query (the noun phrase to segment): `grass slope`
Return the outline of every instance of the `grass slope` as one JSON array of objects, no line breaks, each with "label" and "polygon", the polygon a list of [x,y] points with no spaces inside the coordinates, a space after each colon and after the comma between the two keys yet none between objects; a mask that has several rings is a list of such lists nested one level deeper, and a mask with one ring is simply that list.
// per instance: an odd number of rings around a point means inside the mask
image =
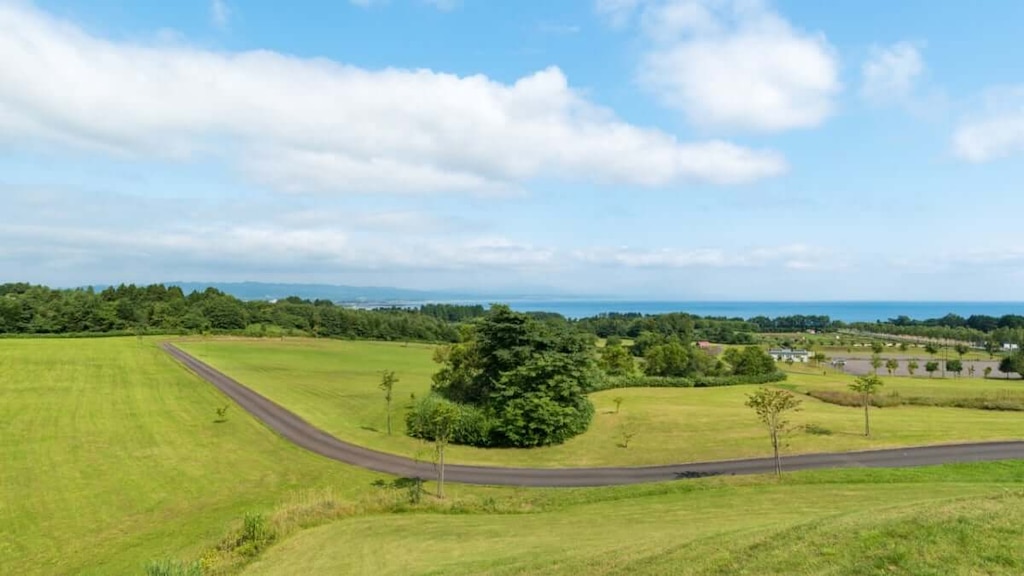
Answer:
[{"label": "grass slope", "polygon": [[[384,369],[396,370],[401,380],[396,387],[396,406],[400,412],[410,393],[421,395],[429,391],[430,375],[436,368],[431,361],[432,346],[297,339],[288,340],[183,342],[182,347],[337,437],[385,451],[426,458],[430,455],[421,443],[405,436],[403,418],[397,417],[394,436],[384,434],[385,404],[377,384]],[[767,436],[743,401],[753,386],[704,389],[621,389],[592,394],[598,412],[589,431],[559,446],[527,450],[484,450],[452,445],[448,453],[449,461],[514,466],[562,467],[569,466],[636,465],[760,456],[767,453]],[[873,411],[871,439],[862,437],[863,415],[858,409],[838,406],[805,397],[802,411],[792,417],[795,425],[810,425],[832,432],[827,435],[798,432],[790,436],[788,453],[856,450],[907,445],[1020,438],[1020,414],[965,409],[909,406]],[[845,374],[824,376],[820,374],[794,374],[789,384],[798,388],[806,386],[844,388],[853,378]],[[904,388],[939,386],[973,394],[980,382],[963,380],[942,382],[917,379],[885,379]],[[636,432],[626,449],[620,448],[624,428]],[[615,413],[615,397],[623,398],[620,413]],[[1006,386],[992,381],[993,389]]]},{"label": "grass slope", "polygon": [[559,492],[542,512],[523,514],[474,514],[450,515],[425,513],[351,518],[304,532],[276,546],[244,573],[263,576],[298,573],[351,574],[876,574],[1020,573],[1024,562],[1017,552],[1024,536],[1024,527],[1018,521],[1024,511],[1024,462],[937,467],[913,470],[846,470],[792,474],[779,484],[770,478],[724,479],[672,483],[642,487]]},{"label": "grass slope", "polygon": [[217,390],[182,369],[149,341],[140,344],[134,339],[0,340],[0,572],[7,574],[137,574],[148,559],[191,554],[223,535],[229,523],[247,509],[269,507],[296,489],[328,485],[346,494],[364,490],[377,476],[319,458],[284,441],[236,407],[228,410],[226,423],[214,423],[215,407],[229,403]]}]

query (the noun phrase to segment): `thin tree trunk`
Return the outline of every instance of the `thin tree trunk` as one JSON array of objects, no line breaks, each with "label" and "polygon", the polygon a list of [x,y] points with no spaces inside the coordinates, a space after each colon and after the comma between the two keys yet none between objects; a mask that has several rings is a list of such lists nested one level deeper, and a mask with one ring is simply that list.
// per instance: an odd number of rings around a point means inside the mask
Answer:
[{"label": "thin tree trunk", "polygon": [[865,435],[866,437],[870,436],[869,421],[869,404],[870,398],[865,394],[864,401],[865,427]]},{"label": "thin tree trunk", "polygon": [[390,398],[387,403],[387,431],[388,435],[392,435],[392,422],[391,403]]},{"label": "thin tree trunk", "polygon": [[442,445],[439,449],[439,460],[438,483],[438,497],[442,499],[444,498],[444,484],[445,462],[444,448]]},{"label": "thin tree trunk", "polygon": [[777,431],[773,430],[772,435],[772,439],[775,463],[775,467],[776,475],[780,477],[782,473],[780,456],[779,451],[779,444],[778,435]]}]

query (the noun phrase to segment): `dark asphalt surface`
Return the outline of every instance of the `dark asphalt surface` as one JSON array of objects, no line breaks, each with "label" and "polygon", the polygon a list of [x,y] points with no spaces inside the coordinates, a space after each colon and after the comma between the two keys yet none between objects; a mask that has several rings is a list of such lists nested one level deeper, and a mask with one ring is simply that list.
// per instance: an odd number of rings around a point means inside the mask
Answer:
[{"label": "dark asphalt surface", "polygon": [[[270,428],[297,445],[320,455],[349,464],[402,477],[434,478],[436,474],[434,464],[369,449],[342,441],[308,423],[293,413],[168,343],[163,343],[162,348],[194,373],[211,383]],[[446,481],[472,484],[547,487],[619,485],[722,475],[771,473],[775,469],[771,457],[747,459],[637,467],[568,468],[515,468],[448,464],[445,468]],[[910,467],[950,463],[1024,459],[1024,440],[905,448],[856,452],[795,455],[782,458],[784,471],[849,467]]]}]

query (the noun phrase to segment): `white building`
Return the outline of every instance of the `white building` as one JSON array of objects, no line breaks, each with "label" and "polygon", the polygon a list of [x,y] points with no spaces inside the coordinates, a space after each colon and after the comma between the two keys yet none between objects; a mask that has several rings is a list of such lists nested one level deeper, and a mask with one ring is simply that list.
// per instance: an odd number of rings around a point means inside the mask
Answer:
[{"label": "white building", "polygon": [[775,361],[780,362],[790,361],[805,363],[809,361],[810,357],[810,353],[806,350],[778,349],[770,349],[769,353]]}]

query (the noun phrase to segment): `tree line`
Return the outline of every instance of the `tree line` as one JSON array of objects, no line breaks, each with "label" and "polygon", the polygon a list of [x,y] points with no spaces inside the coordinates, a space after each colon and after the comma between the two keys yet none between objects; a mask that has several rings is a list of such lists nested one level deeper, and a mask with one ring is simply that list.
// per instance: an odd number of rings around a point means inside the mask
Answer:
[{"label": "tree line", "polygon": [[[185,293],[180,287],[157,284],[141,286],[130,284],[101,288],[58,289],[24,283],[0,284],[0,334],[90,334],[139,332],[162,333],[247,332],[251,335],[275,335],[282,331],[329,337],[454,342],[459,340],[458,326],[486,315],[490,306],[435,303],[414,307],[389,307],[361,310],[338,305],[326,299],[309,300],[294,296],[274,301],[242,300],[213,288]],[[754,344],[756,334],[848,329],[886,334],[987,343],[995,350],[1003,343],[1024,343],[1024,316],[947,315],[941,318],[918,321],[903,316],[876,323],[844,323],[825,316],[807,315],[744,318],[704,317],[680,312],[650,315],[635,313],[608,313],[572,320],[551,312],[533,312],[528,315],[542,322],[565,326],[603,338],[617,337],[637,340],[640,345],[633,352],[643,357],[643,342],[673,337],[685,343],[702,340],[723,344]]]},{"label": "tree line", "polygon": [[470,306],[461,312],[448,305],[430,305],[420,309],[392,308],[364,310],[341,307],[328,300],[307,300],[291,297],[275,301],[244,301],[213,288],[186,294],[178,287],[158,284],[146,286],[124,285],[96,290],[91,288],[59,289],[23,284],[0,284],[0,333],[38,335],[46,334],[181,333],[230,332],[261,336],[295,333],[338,338],[453,342],[459,339],[458,327],[449,317],[470,317],[483,311]]}]

